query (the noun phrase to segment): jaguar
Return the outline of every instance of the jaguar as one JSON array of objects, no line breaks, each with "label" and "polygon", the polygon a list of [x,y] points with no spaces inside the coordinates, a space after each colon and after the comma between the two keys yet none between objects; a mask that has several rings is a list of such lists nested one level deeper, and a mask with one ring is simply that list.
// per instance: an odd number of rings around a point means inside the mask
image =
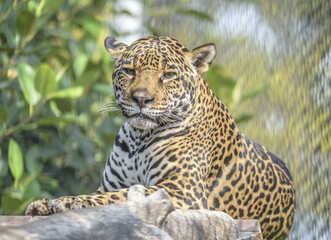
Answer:
[{"label": "jaguar", "polygon": [[96,192],[90,195],[64,196],[54,199],[43,199],[31,203],[26,210],[26,215],[47,215],[69,210],[121,202],[126,200],[128,189],[131,185],[140,184],[144,186],[146,194],[150,194],[163,187],[177,209],[203,209],[223,211],[236,219],[259,219],[264,239],[285,239],[289,233],[293,220],[295,209],[295,191],[292,177],[285,163],[265,147],[241,133],[228,109],[218,97],[213,93],[204,76],[216,55],[216,46],[211,43],[200,46],[190,51],[180,42],[170,37],[147,37],[139,39],[129,46],[108,36],[104,41],[106,49],[115,61],[112,79],[112,85],[116,102],[126,119],[115,139],[114,147],[106,163],[100,186]]}]

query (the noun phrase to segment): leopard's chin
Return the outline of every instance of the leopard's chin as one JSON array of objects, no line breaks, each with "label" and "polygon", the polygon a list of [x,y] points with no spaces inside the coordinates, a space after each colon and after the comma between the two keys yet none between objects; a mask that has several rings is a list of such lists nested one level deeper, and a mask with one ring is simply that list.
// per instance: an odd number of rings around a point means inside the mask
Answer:
[{"label": "leopard's chin", "polygon": [[127,122],[133,127],[144,130],[153,129],[157,127],[159,127],[158,126],[157,122],[147,116],[143,114],[137,114],[133,116],[132,116],[127,119]]}]

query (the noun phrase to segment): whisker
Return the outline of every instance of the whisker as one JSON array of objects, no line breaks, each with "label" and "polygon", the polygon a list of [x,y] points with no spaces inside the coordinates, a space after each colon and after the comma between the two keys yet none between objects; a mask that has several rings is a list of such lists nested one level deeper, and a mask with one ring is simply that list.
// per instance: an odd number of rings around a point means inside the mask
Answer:
[{"label": "whisker", "polygon": [[121,109],[117,104],[116,102],[108,102],[104,104],[103,105],[98,111],[97,114],[100,114],[104,115],[106,113],[110,112],[114,112],[121,111]]}]

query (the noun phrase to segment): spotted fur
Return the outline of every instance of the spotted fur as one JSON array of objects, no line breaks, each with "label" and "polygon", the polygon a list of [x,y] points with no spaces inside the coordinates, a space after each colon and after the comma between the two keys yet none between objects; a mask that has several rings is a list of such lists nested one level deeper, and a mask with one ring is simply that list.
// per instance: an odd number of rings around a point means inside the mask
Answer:
[{"label": "spotted fur", "polygon": [[126,200],[128,187],[138,183],[145,186],[148,195],[158,189],[165,188],[176,208],[187,209],[206,209],[224,211],[237,219],[259,219],[265,239],[285,239],[292,225],[295,207],[295,197],[292,178],[284,162],[260,144],[243,135],[238,129],[226,106],[214,95],[203,76],[217,53],[214,44],[207,44],[189,51],[179,41],[166,37],[151,37],[143,38],[128,46],[109,37],[105,41],[106,49],[116,60],[113,76],[113,90],[118,104],[127,120],[121,128],[116,138],[114,147],[106,165],[99,190],[95,194],[70,197],[64,196],[54,200],[45,199],[34,202],[27,209],[27,215],[46,215],[71,209],[114,203]]}]

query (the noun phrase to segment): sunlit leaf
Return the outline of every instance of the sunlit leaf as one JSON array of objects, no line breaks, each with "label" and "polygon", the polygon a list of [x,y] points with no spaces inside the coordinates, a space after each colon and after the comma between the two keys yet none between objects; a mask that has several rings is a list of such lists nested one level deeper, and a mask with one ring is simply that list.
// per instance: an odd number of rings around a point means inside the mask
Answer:
[{"label": "sunlit leaf", "polygon": [[54,1],[46,0],[42,0],[44,1],[39,1],[39,4],[37,9],[36,12],[37,17],[35,25],[35,29],[46,28],[44,27],[48,26],[47,21],[49,21],[50,17],[52,16],[52,12],[56,11],[64,1],[65,0],[58,0]]},{"label": "sunlit leaf", "polygon": [[83,28],[85,29],[96,39],[98,38],[100,34],[101,28],[100,22],[92,15],[86,15],[77,19],[77,22],[82,25]]},{"label": "sunlit leaf", "polygon": [[58,117],[61,115],[61,112],[59,108],[58,107],[56,102],[52,100],[51,102],[50,100],[50,108],[55,116]]},{"label": "sunlit leaf", "polygon": [[266,85],[262,83],[263,84],[260,84],[249,90],[248,94],[247,92],[244,96],[242,96],[241,100],[243,100],[250,99],[255,97],[266,89],[267,86]]},{"label": "sunlit leaf", "polygon": [[7,110],[4,106],[0,105],[0,121],[4,122],[4,124],[7,120],[8,114],[7,115]]},{"label": "sunlit leaf", "polygon": [[[35,1],[28,1],[27,6],[26,5],[27,10],[28,10],[33,13],[36,13],[38,6],[37,2]],[[42,0],[43,3],[45,0]]]},{"label": "sunlit leaf", "polygon": [[242,80],[238,80],[236,83],[236,84],[232,91],[232,104],[230,105],[234,105],[236,104],[241,100],[242,92]]},{"label": "sunlit leaf", "polygon": [[48,66],[50,65],[45,64],[41,64],[36,74],[35,79],[35,86],[36,90],[44,96],[45,96],[50,93],[56,91],[57,87],[55,76],[55,73],[53,69]]},{"label": "sunlit leaf", "polygon": [[78,56],[75,60],[73,64],[73,68],[76,76],[78,78],[82,75],[87,65],[89,59],[87,55],[86,54],[82,54]]},{"label": "sunlit leaf", "polygon": [[24,170],[24,164],[21,150],[19,146],[15,140],[14,139],[10,139],[9,145],[8,156],[8,161],[10,170],[16,182],[21,178]]},{"label": "sunlit leaf", "polygon": [[40,94],[35,90],[34,85],[35,70],[29,65],[25,63],[20,63],[17,68],[18,72],[18,79],[22,90],[26,101],[35,105],[39,100],[40,98]]},{"label": "sunlit leaf", "polygon": [[48,98],[56,98],[63,99],[67,98],[71,99],[78,98],[82,96],[84,92],[84,88],[81,86],[75,86],[66,89],[60,90],[56,92],[52,93],[48,95]]},{"label": "sunlit leaf", "polygon": [[18,17],[17,15],[16,28],[17,32],[24,36],[28,35],[33,29],[33,28],[35,21],[35,16],[30,11],[26,10],[21,10],[23,11],[19,12]]}]

